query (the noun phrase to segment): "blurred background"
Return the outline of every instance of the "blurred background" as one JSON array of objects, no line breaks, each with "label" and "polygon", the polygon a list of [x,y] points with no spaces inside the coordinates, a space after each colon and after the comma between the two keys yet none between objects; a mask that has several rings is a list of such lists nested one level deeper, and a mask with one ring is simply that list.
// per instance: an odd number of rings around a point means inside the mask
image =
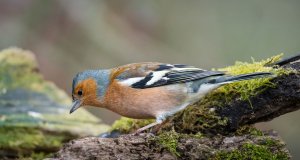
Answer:
[{"label": "blurred background", "polygon": [[[78,72],[87,69],[108,68],[128,63],[144,61],[156,61],[170,63],[179,63],[188,64],[207,69],[227,66],[233,64],[236,60],[245,61],[251,61],[251,56],[258,60],[284,52],[286,57],[300,52],[300,1],[296,0],[255,0],[249,1],[229,0],[225,1],[207,0],[190,0],[186,1],[176,0],[154,0],[150,1],[142,0],[92,0],[88,1],[78,0],[53,0],[49,1],[33,0],[0,0],[0,49],[16,46],[33,51],[37,56],[42,74],[49,80],[53,81],[70,94],[73,76]],[[271,122],[258,124],[260,128],[277,130],[287,144],[295,159],[300,159],[300,153],[296,151],[300,148],[300,126],[298,122],[300,111],[279,117]],[[93,113],[102,118],[106,123],[111,124],[118,116],[110,111],[89,108]]]}]

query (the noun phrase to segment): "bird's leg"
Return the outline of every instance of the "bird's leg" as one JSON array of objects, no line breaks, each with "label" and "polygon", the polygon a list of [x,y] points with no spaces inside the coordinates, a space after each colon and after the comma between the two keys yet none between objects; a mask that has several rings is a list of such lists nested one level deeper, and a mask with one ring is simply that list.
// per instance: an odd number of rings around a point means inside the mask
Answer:
[{"label": "bird's leg", "polygon": [[170,121],[169,117],[168,119],[167,119],[161,123],[154,127],[153,128],[151,131],[151,133],[155,134],[156,133],[160,130],[162,126],[166,124],[166,123]]},{"label": "bird's leg", "polygon": [[134,132],[134,134],[138,134],[144,131],[145,130],[150,128],[154,126],[162,123],[164,121],[158,121],[154,122],[141,128]]}]

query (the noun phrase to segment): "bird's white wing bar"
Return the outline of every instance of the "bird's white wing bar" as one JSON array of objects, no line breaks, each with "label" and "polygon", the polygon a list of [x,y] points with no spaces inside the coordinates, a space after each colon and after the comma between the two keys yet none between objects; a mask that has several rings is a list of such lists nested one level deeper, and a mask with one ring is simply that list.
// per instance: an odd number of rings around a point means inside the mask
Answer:
[{"label": "bird's white wing bar", "polygon": [[131,85],[140,81],[146,77],[133,77],[135,78],[130,78],[120,81],[120,82],[122,85],[131,86]]},{"label": "bird's white wing bar", "polygon": [[152,78],[146,83],[146,86],[149,86],[155,83],[156,82],[157,82],[162,79],[164,78],[168,78],[163,76],[167,75],[165,74],[171,71],[169,70],[165,70],[167,71],[156,71],[152,72],[153,74]]}]

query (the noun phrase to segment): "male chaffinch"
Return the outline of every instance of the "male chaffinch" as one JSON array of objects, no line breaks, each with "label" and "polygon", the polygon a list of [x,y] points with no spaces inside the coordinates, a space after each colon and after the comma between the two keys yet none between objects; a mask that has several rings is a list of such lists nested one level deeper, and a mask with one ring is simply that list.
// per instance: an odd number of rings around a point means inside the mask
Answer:
[{"label": "male chaffinch", "polygon": [[222,85],[238,81],[269,76],[273,74],[266,72],[261,72],[231,76],[219,71],[209,71],[198,68],[192,66],[177,64],[172,65],[168,64],[149,62],[139,63],[130,64],[110,69],[98,70],[87,70],[76,75],[73,80],[72,93],[73,103],[70,114],[81,106],[87,105],[106,108],[123,116],[138,119],[144,119],[155,118],[156,122],[152,123],[137,130],[138,133],[163,122],[168,117],[187,107],[189,105],[199,100],[208,93]]}]

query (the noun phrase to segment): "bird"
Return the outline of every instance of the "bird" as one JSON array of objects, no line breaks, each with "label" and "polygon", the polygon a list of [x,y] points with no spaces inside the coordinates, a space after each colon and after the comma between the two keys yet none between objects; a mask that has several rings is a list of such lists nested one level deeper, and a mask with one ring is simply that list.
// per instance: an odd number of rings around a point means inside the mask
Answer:
[{"label": "bird", "polygon": [[72,90],[72,96],[73,102],[71,107],[70,114],[82,106],[93,106],[108,109],[125,117],[137,119],[155,119],[154,122],[138,129],[135,133],[140,133],[152,127],[163,123],[167,118],[184,109],[189,105],[201,100],[204,96],[221,86],[234,82],[266,77],[273,75],[269,72],[257,72],[246,74],[234,75],[230,75],[220,71],[206,70],[188,65],[180,64],[171,64],[155,62],[143,62],[141,63],[133,63],[109,69],[90,70],[86,70],[77,74],[73,79]]}]

